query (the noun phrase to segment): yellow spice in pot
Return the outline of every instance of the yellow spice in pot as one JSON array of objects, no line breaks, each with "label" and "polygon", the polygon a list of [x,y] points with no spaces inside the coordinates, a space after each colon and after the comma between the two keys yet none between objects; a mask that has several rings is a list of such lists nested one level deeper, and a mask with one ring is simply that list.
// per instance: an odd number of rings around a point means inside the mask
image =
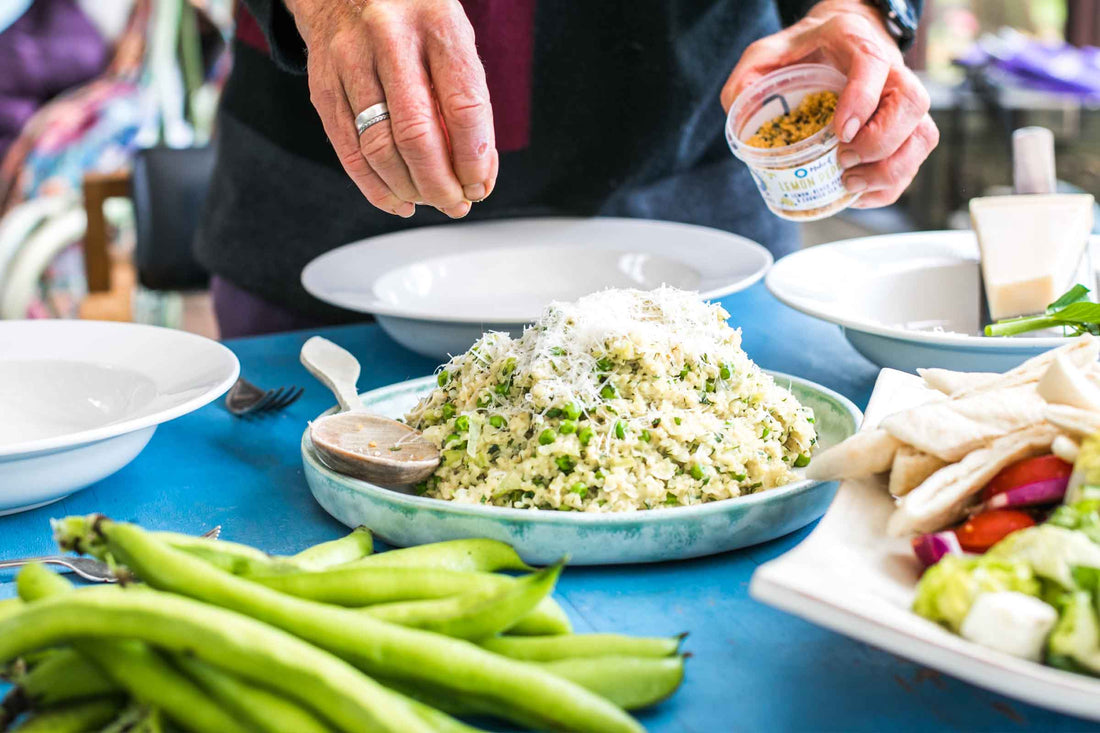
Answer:
[{"label": "yellow spice in pot", "polygon": [[796,108],[762,125],[756,133],[746,141],[748,145],[761,148],[772,148],[790,145],[810,137],[830,123],[833,118],[838,97],[834,91],[823,91],[806,95]]}]

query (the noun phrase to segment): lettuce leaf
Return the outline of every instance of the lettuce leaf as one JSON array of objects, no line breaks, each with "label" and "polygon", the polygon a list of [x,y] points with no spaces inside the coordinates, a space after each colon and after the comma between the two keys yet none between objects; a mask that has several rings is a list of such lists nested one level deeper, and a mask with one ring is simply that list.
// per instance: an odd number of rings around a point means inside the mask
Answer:
[{"label": "lettuce leaf", "polygon": [[956,555],[949,554],[925,572],[918,585],[913,607],[914,612],[931,621],[942,624],[957,634],[977,595],[987,592],[1015,591],[1036,597],[1040,597],[1041,585],[1028,563],[1000,557]]}]

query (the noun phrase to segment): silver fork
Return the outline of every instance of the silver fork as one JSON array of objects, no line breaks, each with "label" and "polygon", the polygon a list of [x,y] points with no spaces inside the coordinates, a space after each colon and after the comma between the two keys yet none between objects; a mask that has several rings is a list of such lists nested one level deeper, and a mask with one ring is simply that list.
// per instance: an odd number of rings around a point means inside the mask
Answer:
[{"label": "silver fork", "polygon": [[228,410],[237,417],[255,413],[278,411],[287,407],[298,399],[304,393],[304,388],[292,386],[266,390],[260,388],[241,377],[233,385],[226,396],[225,403]]},{"label": "silver fork", "polygon": [[[15,559],[11,560],[0,560],[0,569],[21,567],[31,563],[40,563],[60,566],[65,569],[60,572],[71,572],[88,581],[113,583],[118,581],[107,564],[93,558],[76,556],[58,555]],[[222,526],[218,525],[201,536],[210,539],[218,539]]]}]

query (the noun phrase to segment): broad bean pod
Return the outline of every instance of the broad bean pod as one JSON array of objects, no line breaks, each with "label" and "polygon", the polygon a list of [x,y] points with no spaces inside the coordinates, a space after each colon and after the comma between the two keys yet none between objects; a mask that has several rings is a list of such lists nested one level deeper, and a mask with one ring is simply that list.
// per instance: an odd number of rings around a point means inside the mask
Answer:
[{"label": "broad bean pod", "polygon": [[173,659],[174,664],[207,692],[215,701],[234,713],[237,718],[250,722],[250,730],[265,733],[331,733],[331,728],[301,706],[267,690],[248,683],[233,675],[187,655],[175,655]]},{"label": "broad bean pod", "polygon": [[590,690],[614,702],[625,709],[632,710],[648,707],[656,704],[672,695],[682,683],[684,671],[684,657],[679,655],[668,657],[581,657],[541,663],[545,668]]},{"label": "broad bean pod", "polygon": [[[26,652],[87,638],[133,639],[178,653],[187,653],[297,700],[348,733],[376,730],[397,733],[432,731],[415,712],[410,702],[378,684],[338,658],[290,634],[246,616],[175,595],[142,588],[98,587],[36,601],[21,613],[0,623],[0,662]],[[212,572],[218,572],[199,560],[170,549],[170,551]]]},{"label": "broad bean pod", "polygon": [[98,700],[80,702],[40,712],[33,715],[17,729],[16,733],[83,733],[100,730],[117,716],[123,707],[122,697],[109,697]]},{"label": "broad bean pod", "polygon": [[580,657],[625,656],[632,657],[667,657],[677,654],[684,636],[668,637],[636,637],[605,633],[592,633],[534,637],[505,635],[482,640],[481,645],[486,649],[511,658],[530,661],[547,662]]},{"label": "broad bean pod", "polygon": [[403,626],[424,629],[456,638],[471,639],[483,639],[505,631],[530,614],[535,608],[553,589],[563,566],[559,564],[517,579],[502,589],[489,591],[478,590],[448,598],[380,604],[366,607],[363,611],[376,618]]},{"label": "broad bean pod", "polygon": [[516,722],[540,721],[543,727],[581,731],[628,731],[635,733],[643,728],[619,707],[581,687],[539,667],[492,654],[475,645],[428,632],[388,624],[361,613],[289,596],[251,581],[219,571],[162,543],[135,525],[113,522],[103,517],[91,517],[85,530],[93,535],[82,542],[85,546],[103,545],[149,585],[227,608],[290,632],[347,659],[368,672],[437,685],[459,695],[467,695],[519,710],[524,719]]},{"label": "broad bean pod", "polygon": [[[248,733],[247,727],[237,718],[209,699],[202,689],[173,667],[162,656],[145,644],[131,639],[73,638],[73,647],[139,702],[162,709],[174,720],[188,729],[203,733]],[[38,606],[33,601],[52,598],[63,600],[78,595],[68,581],[37,563],[25,567],[17,578],[17,588],[21,598],[29,604],[26,614]],[[114,587],[99,590],[118,591]]]},{"label": "broad bean pod", "polygon": [[[502,592],[514,586],[516,579],[509,576],[480,572],[425,568],[412,572],[401,566],[370,566],[358,563],[322,571],[260,576],[249,576],[251,580],[286,594],[319,602],[355,608],[393,602],[437,599],[477,592],[487,593]],[[539,602],[533,610],[508,629],[513,634],[537,635],[571,633],[572,627],[564,612],[552,598],[546,597]]]},{"label": "broad bean pod", "polygon": [[316,570],[362,560],[373,554],[373,536],[368,528],[360,526],[344,537],[310,547],[288,558],[293,563],[307,569]]},{"label": "broad bean pod", "polygon": [[463,539],[432,543],[375,554],[358,561],[354,565],[375,566],[434,568],[443,570],[494,572],[502,570],[529,571],[533,569],[523,561],[510,545],[496,540],[486,539]]},{"label": "broad bean pod", "polygon": [[121,692],[121,688],[103,673],[102,669],[73,648],[59,648],[33,668],[15,675],[12,680],[13,686],[2,706],[9,710],[20,710],[24,707],[37,707],[46,708],[78,700],[94,698]]}]

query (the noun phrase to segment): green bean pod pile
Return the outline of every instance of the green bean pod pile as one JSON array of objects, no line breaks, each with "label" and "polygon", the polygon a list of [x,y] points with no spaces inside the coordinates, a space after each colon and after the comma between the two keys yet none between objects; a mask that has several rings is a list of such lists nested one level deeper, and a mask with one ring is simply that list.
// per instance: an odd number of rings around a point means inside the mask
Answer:
[{"label": "green bean pod pile", "polygon": [[18,598],[0,602],[0,673],[13,685],[0,705],[0,731],[103,731],[195,731],[199,733],[322,733],[371,731],[464,733],[477,730],[459,719],[492,717],[538,730],[637,732],[644,729],[628,712],[657,704],[679,689],[684,672],[681,637],[641,638],[610,634],[573,634],[569,619],[550,596],[565,563],[534,571],[508,545],[492,540],[457,540],[374,554],[370,532],[364,528],[293,555],[273,556],[243,544],[147,530],[96,515],[58,519],[53,528],[59,545],[113,563],[122,582],[115,586],[77,588],[42,566],[28,564],[17,577]]}]

